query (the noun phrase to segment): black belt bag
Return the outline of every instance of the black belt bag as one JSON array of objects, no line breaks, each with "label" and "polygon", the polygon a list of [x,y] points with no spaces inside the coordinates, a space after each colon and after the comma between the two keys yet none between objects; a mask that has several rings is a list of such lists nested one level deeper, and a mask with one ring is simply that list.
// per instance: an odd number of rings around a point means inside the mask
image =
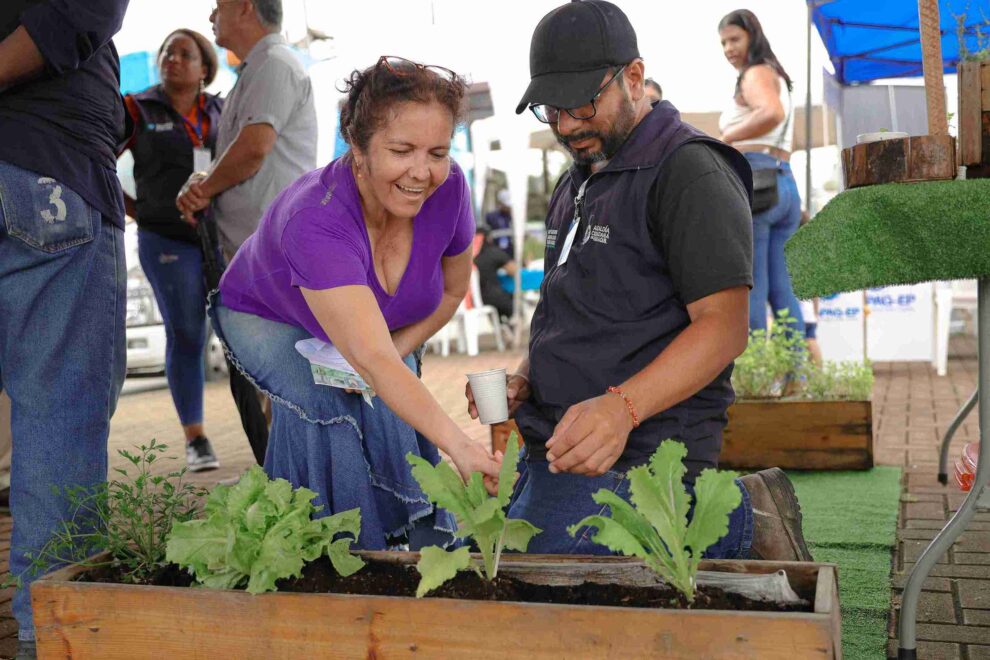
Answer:
[{"label": "black belt bag", "polygon": [[[778,183],[778,176],[782,160],[778,159],[773,167],[753,169],[753,193],[751,205],[751,212],[757,213],[766,211],[774,207],[779,202]],[[793,102],[789,101],[790,107],[785,124],[776,148],[780,150],[788,130],[793,112]]]},{"label": "black belt bag", "polygon": [[753,193],[751,205],[751,209],[753,213],[757,213],[767,211],[776,205],[779,201],[778,186],[778,180],[777,175],[779,170],[777,166],[769,168],[753,170]]}]

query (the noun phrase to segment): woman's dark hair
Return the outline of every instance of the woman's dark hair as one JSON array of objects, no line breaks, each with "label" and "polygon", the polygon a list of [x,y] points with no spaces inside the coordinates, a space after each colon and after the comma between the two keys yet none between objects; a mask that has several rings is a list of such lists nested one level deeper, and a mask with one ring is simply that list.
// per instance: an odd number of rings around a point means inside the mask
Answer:
[{"label": "woman's dark hair", "polygon": [[749,45],[747,55],[747,62],[740,72],[737,82],[737,91],[739,90],[742,79],[745,73],[750,67],[761,64],[765,64],[771,67],[785,82],[786,86],[789,91],[793,89],[792,81],[777,58],[773,51],[758,19],[752,11],[745,9],[741,9],[731,12],[722,18],[718,25],[719,31],[730,25],[738,27],[746,31],[749,37]]},{"label": "woman's dark hair", "polygon": [[218,68],[218,59],[211,43],[205,36],[193,30],[183,28],[174,30],[163,41],[158,51],[158,60],[160,61],[165,48],[170,39],[174,36],[178,34],[186,36],[192,39],[196,44],[200,52],[202,61],[206,68],[206,75],[203,82],[207,86],[212,83],[215,78]]},{"label": "woman's dark hair", "polygon": [[362,71],[354,70],[340,91],[347,94],[340,112],[341,134],[349,146],[366,150],[374,133],[388,121],[390,111],[397,105],[405,102],[438,103],[450,111],[455,126],[461,121],[466,87],[464,79],[452,72],[448,75],[442,75],[426,67],[407,61],[396,62],[394,58],[387,66],[383,61]]}]

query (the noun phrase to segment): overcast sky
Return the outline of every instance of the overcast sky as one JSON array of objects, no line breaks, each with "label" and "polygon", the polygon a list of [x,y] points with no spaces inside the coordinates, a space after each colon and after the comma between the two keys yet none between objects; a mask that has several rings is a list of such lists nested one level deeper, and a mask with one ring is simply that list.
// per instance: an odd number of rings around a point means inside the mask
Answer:
[{"label": "overcast sky", "polygon": [[[320,76],[342,78],[350,69],[370,65],[383,53],[443,65],[469,75],[475,81],[489,81],[498,111],[514,107],[528,82],[528,55],[531,33],[542,16],[561,3],[557,0],[506,0],[502,2],[478,2],[474,0],[365,0],[360,2],[333,0],[284,0],[286,15],[285,27],[291,36],[301,34],[305,13],[311,26],[334,37],[331,59],[319,68]],[[741,6],[736,0],[698,0],[694,2],[666,2],[662,0],[620,0],[616,3],[626,12],[638,34],[639,44],[649,75],[660,82],[667,97],[683,111],[721,110],[731,99],[735,73],[722,57],[716,27],[722,15]],[[206,0],[131,0],[125,22],[115,41],[121,54],[156,49],[166,34],[177,27],[190,27],[212,37],[208,17],[212,4]],[[776,53],[795,82],[795,95],[803,102],[806,86],[806,6],[804,0],[750,0],[745,6],[757,13]],[[821,95],[821,72],[828,59],[816,31],[812,43],[812,96],[817,103]]]}]

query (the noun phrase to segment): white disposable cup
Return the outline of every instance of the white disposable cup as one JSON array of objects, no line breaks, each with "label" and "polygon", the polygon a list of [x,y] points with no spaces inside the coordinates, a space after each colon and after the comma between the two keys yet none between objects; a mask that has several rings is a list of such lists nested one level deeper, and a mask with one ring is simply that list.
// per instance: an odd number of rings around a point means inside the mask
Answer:
[{"label": "white disposable cup", "polygon": [[506,382],[506,372],[505,368],[501,368],[482,372],[467,374],[481,423],[488,425],[503,422],[508,419],[508,412]]}]

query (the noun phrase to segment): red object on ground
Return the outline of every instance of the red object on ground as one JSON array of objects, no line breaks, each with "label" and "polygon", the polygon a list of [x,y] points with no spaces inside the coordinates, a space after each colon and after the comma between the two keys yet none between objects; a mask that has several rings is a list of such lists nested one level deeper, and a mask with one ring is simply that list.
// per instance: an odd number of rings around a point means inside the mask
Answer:
[{"label": "red object on ground", "polygon": [[957,484],[963,491],[970,491],[972,487],[977,467],[979,446],[979,442],[972,442],[965,445],[961,458],[955,464],[954,473],[954,477]]}]

